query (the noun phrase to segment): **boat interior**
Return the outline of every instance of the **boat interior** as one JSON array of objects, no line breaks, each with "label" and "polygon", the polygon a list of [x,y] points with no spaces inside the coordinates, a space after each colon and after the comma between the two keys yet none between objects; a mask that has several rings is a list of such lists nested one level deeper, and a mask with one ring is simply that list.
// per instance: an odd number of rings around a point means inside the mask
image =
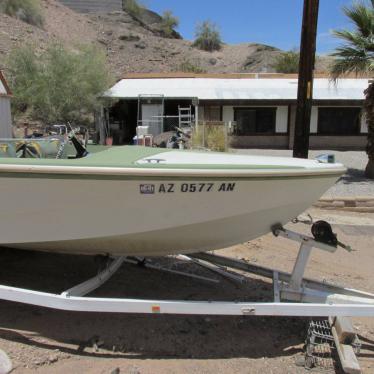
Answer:
[{"label": "boat interior", "polygon": [[87,156],[88,152],[86,149],[76,137],[71,137],[69,140],[61,136],[53,136],[53,137],[22,139],[0,139],[0,158],[38,158],[61,159],[70,159],[81,158]]}]

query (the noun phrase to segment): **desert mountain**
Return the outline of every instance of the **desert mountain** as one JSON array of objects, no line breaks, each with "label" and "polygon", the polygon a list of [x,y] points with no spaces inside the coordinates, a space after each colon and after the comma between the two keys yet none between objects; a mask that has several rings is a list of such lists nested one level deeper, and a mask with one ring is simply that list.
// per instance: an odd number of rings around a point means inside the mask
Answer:
[{"label": "desert mountain", "polygon": [[[6,57],[12,49],[28,43],[33,44],[42,51],[50,42],[61,42],[73,50],[78,44],[95,44],[103,48],[106,52],[111,69],[116,79],[128,72],[165,72],[180,71],[192,66],[203,71],[219,73],[232,72],[274,72],[273,66],[274,60],[282,51],[276,48],[256,43],[247,43],[232,45],[225,43],[220,51],[212,52],[207,52],[194,48],[191,41],[182,39],[177,32],[170,39],[162,36],[157,26],[160,17],[153,12],[147,10],[141,18],[136,18],[123,11],[117,11],[109,13],[95,13],[85,14],[77,13],[55,0],[41,0],[45,23],[42,29],[0,13],[0,67],[4,67]],[[327,58],[317,60],[317,70],[322,71],[326,68]]]}]

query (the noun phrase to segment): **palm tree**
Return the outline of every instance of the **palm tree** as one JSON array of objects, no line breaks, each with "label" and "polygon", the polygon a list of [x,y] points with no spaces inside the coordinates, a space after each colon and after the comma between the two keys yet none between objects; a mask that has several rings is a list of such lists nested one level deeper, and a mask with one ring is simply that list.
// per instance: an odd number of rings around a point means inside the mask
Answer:
[{"label": "palm tree", "polygon": [[[349,7],[343,7],[343,12],[350,20],[354,26],[354,31],[342,30],[334,30],[333,34],[345,43],[338,47],[332,55],[335,59],[331,67],[330,72],[333,79],[336,80],[340,77],[350,73],[354,73],[358,76],[368,76],[373,78],[374,74],[374,0],[366,1],[365,0],[356,1]],[[365,99],[364,108],[368,129],[368,141],[366,150],[369,160],[364,174],[369,178],[374,179],[374,80],[369,80],[369,86],[365,91]]]}]

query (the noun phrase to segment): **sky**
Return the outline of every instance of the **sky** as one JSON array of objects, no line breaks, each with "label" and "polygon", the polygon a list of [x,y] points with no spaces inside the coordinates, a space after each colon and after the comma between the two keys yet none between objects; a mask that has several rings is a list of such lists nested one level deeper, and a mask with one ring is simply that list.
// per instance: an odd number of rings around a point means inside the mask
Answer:
[{"label": "sky", "polygon": [[[198,23],[207,19],[217,24],[224,42],[232,44],[247,42],[257,42],[277,47],[284,50],[299,48],[302,17],[303,0],[187,0],[145,0],[141,2],[151,9],[161,14],[166,10],[171,10],[179,19],[180,23],[177,31],[186,39],[193,40],[195,29]],[[340,42],[330,35],[332,29],[351,28],[351,24],[341,11],[342,6],[351,4],[353,0],[320,0],[317,40],[317,53],[326,54],[332,51]]]}]

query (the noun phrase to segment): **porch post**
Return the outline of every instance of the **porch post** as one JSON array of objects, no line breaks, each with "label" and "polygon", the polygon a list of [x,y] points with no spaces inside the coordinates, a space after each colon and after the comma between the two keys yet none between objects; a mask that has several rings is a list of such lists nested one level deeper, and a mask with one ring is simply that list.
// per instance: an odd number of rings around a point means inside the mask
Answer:
[{"label": "porch post", "polygon": [[197,103],[195,106],[195,129],[198,129],[198,121],[199,119],[198,116],[199,118],[198,114],[199,106]]},{"label": "porch post", "polygon": [[195,111],[195,130],[199,129],[198,128],[199,113],[198,115],[199,107],[199,99],[197,97],[192,100],[192,104],[194,105]]}]

